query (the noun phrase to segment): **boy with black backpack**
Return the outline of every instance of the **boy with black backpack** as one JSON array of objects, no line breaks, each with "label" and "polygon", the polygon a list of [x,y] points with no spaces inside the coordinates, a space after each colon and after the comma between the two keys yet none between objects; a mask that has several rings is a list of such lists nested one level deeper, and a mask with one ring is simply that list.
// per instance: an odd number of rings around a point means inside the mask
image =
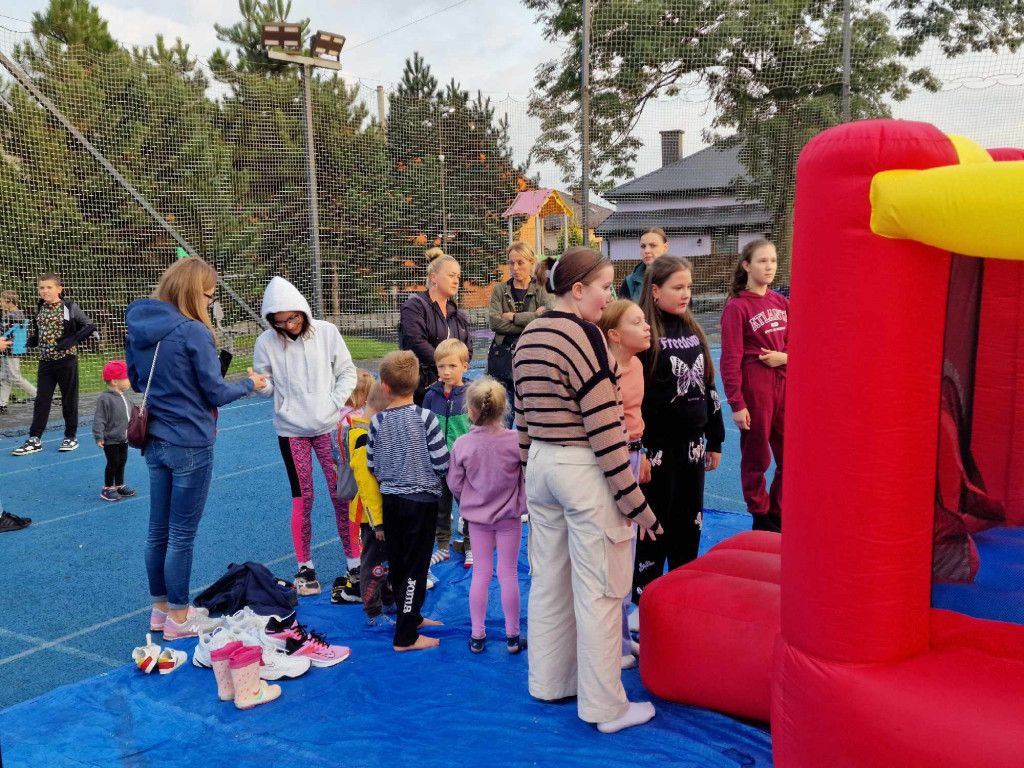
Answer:
[{"label": "boy with black backpack", "polygon": [[389,579],[383,522],[382,497],[376,478],[369,470],[366,455],[370,422],[375,415],[389,406],[389,399],[378,382],[371,386],[362,415],[352,417],[350,426],[342,426],[339,443],[342,453],[342,462],[339,466],[338,476],[339,494],[343,494],[343,486],[350,485],[353,478],[357,490],[349,505],[350,520],[359,524],[361,545],[360,580],[355,587],[343,577],[337,579],[332,592],[332,602],[354,602],[361,599],[367,618],[367,625],[374,627],[393,627],[395,622],[387,614],[397,612]]}]

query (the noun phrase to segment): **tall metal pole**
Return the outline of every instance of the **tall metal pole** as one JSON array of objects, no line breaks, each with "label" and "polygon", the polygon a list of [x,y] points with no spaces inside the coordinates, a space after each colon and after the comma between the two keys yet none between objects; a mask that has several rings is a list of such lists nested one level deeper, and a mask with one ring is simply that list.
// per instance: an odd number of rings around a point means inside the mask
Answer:
[{"label": "tall metal pole", "polygon": [[842,97],[841,112],[842,122],[847,124],[851,119],[850,97],[851,85],[850,79],[852,35],[851,8],[852,0],[843,0],[843,17],[842,82]]},{"label": "tall metal pole", "polygon": [[376,89],[377,96],[378,116],[381,129],[386,131],[386,120],[385,101],[384,86],[378,85]]},{"label": "tall metal pole", "polygon": [[589,246],[589,194],[590,154],[590,95],[589,91],[590,49],[590,15],[591,7],[590,0],[583,0],[582,58],[581,65],[582,74],[581,93],[581,117],[582,121],[581,144],[582,175],[581,182],[581,217],[583,246]]},{"label": "tall metal pole", "polygon": [[310,85],[311,69],[308,64],[302,64],[300,74],[303,87],[305,104],[304,115],[306,134],[308,189],[309,187],[309,216],[311,256],[313,276],[314,314],[317,318],[323,318],[323,305],[321,271],[318,202],[318,191],[316,174],[315,153],[312,119],[311,89]]},{"label": "tall metal pole", "polygon": [[439,166],[439,171],[441,198],[442,230],[442,251],[447,252],[447,216],[446,201],[445,178],[445,158],[441,141],[441,122],[439,118],[438,123],[438,153],[437,157]]}]

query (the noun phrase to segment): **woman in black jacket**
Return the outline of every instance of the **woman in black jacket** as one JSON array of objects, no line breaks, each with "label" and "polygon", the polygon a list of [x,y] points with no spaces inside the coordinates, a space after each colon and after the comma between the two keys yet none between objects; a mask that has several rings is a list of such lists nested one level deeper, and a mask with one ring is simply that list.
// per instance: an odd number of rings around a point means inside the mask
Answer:
[{"label": "woman in black jacket", "polygon": [[458,307],[454,299],[460,287],[460,266],[453,257],[446,255],[438,247],[427,251],[426,256],[429,262],[427,278],[427,291],[414,293],[406,301],[400,309],[399,343],[400,349],[413,351],[419,360],[420,368],[420,383],[413,397],[417,405],[421,405],[425,391],[439,378],[433,352],[440,342],[448,338],[457,338],[465,343],[472,358],[472,348],[466,316]]},{"label": "woman in black jacket", "polygon": [[[526,242],[515,242],[506,249],[511,279],[494,285],[489,306],[489,324],[495,335],[488,355],[487,373],[503,384],[507,391],[510,405],[514,402],[513,384],[511,364],[516,342],[527,325],[545,311],[553,307],[554,299],[532,275],[538,259],[532,249]],[[507,426],[511,426],[511,407]]]}]

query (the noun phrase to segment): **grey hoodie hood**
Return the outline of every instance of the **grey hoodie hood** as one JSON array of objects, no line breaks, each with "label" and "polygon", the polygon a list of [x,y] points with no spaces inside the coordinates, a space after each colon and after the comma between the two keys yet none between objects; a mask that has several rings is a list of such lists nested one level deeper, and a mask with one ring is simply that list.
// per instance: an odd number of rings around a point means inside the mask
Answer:
[{"label": "grey hoodie hood", "polygon": [[272,328],[264,331],[257,340],[254,351],[254,370],[269,375],[268,386],[257,394],[273,397],[275,401],[275,429],[281,437],[314,437],[337,429],[340,408],[344,406],[356,383],[356,369],[337,327],[331,323],[314,319],[307,301],[293,284],[281,277],[274,277],[266,287],[260,313],[265,317],[276,312],[303,312],[309,321],[309,333],[296,339],[287,338]]},{"label": "grey hoodie hood", "polygon": [[264,294],[261,310],[261,316],[265,318],[270,314],[278,312],[299,311],[306,315],[308,322],[312,327],[313,321],[312,312],[307,300],[295,286],[287,280],[279,276],[274,276],[268,285]]}]

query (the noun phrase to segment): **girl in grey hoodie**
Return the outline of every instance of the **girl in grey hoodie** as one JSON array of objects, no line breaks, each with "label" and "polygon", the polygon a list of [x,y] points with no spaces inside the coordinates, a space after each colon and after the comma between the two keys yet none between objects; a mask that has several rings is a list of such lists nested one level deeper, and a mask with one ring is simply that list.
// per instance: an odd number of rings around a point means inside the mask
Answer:
[{"label": "girl in grey hoodie", "polygon": [[348,502],[336,498],[336,470],[332,456],[332,436],[338,427],[339,413],[357,384],[357,370],[337,327],[328,322],[314,319],[307,301],[291,282],[275,276],[265,290],[261,313],[271,327],[260,335],[255,344],[253,369],[267,375],[267,386],[258,394],[274,397],[274,424],[292,491],[291,530],[299,568],[294,581],[299,595],[318,594],[321,590],[311,557],[311,514],[314,501],[312,455],[316,455],[325,476],[334,508],[338,533],[345,550],[350,577],[356,580],[359,561],[358,544],[349,537]]}]

